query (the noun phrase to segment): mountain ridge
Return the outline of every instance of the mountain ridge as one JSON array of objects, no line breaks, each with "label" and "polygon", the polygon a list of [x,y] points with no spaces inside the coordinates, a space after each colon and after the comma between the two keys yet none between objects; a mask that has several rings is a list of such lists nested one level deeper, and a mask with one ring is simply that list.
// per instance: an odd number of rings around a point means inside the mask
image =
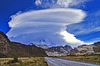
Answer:
[{"label": "mountain ridge", "polygon": [[46,55],[45,50],[39,47],[37,47],[34,45],[27,45],[15,42],[11,42],[8,38],[4,33],[0,31],[0,57],[15,57],[13,56],[21,57],[40,57],[44,56],[42,57],[47,56],[47,53]]}]

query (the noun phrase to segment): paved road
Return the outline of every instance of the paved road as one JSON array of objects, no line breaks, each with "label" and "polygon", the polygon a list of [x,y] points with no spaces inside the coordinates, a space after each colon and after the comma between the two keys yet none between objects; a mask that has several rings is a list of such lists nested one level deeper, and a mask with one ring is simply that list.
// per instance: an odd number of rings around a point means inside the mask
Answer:
[{"label": "paved road", "polygon": [[45,57],[45,59],[47,62],[49,66],[100,66],[100,65],[91,64],[87,63],[80,62],[67,60],[64,59],[54,58]]}]

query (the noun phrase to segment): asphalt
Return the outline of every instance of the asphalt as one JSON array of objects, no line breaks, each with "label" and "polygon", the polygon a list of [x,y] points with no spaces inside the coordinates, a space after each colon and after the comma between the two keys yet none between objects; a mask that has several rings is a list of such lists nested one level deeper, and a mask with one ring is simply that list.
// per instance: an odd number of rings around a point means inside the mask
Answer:
[{"label": "asphalt", "polygon": [[45,59],[47,62],[49,66],[100,66],[100,65],[93,64],[80,62],[67,60],[64,59],[56,58],[45,57]]}]

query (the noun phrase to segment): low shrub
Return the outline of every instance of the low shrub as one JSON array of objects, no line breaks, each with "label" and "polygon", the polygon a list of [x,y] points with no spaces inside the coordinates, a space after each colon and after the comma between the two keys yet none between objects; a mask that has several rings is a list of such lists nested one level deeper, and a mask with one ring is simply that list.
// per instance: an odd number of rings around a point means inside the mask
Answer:
[{"label": "low shrub", "polygon": [[20,59],[19,61],[17,57],[13,57],[15,58],[13,60],[9,60],[7,64],[15,63],[19,62],[17,63],[22,63],[22,61]]}]

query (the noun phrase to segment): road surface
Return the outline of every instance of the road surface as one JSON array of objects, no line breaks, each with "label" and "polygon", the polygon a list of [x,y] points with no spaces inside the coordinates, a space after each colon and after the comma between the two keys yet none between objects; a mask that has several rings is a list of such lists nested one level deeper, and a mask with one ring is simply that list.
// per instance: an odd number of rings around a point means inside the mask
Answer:
[{"label": "road surface", "polygon": [[49,66],[100,66],[100,65],[91,64],[87,63],[80,62],[67,60],[58,58],[55,58],[45,57],[45,59],[47,62]]}]

